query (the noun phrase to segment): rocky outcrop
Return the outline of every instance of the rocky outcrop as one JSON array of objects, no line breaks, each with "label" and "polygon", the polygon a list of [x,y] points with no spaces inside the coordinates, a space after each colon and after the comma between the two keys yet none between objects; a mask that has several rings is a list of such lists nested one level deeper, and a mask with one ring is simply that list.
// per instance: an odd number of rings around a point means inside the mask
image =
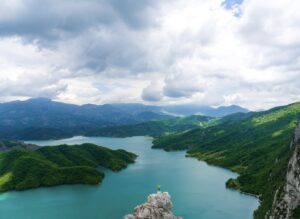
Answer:
[{"label": "rocky outcrop", "polygon": [[0,152],[4,151],[8,151],[18,149],[32,150],[36,150],[40,147],[39,146],[32,144],[27,144],[23,142],[19,141],[0,140]]},{"label": "rocky outcrop", "polygon": [[298,122],[295,131],[294,138],[291,143],[291,147],[295,149],[292,156],[289,161],[285,184],[281,190],[277,190],[274,199],[272,208],[267,214],[265,218],[268,219],[290,219],[292,216],[293,210],[300,205],[300,122]]},{"label": "rocky outcrop", "polygon": [[123,219],[182,219],[181,217],[175,216],[173,214],[171,210],[172,210],[173,205],[171,201],[171,197],[168,192],[162,192],[158,191],[156,194],[153,194],[149,195],[147,200],[144,204],[140,205],[139,205],[134,209],[134,213],[130,215],[126,215]]}]

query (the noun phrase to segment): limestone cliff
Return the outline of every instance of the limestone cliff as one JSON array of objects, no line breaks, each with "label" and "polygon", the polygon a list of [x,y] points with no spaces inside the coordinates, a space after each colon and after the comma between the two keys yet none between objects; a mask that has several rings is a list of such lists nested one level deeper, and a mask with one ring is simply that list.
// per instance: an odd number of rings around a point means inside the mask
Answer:
[{"label": "limestone cliff", "polygon": [[273,203],[272,209],[266,214],[265,219],[288,219],[292,218],[293,212],[300,204],[300,122],[298,122],[295,131],[294,138],[291,143],[291,148],[294,148],[294,151],[289,161],[288,168],[284,185],[282,189],[276,191]]},{"label": "limestone cliff", "polygon": [[183,219],[180,217],[176,217],[178,216],[173,215],[172,210],[173,205],[171,201],[171,197],[168,192],[161,192],[159,191],[155,194],[153,194],[149,195],[147,200],[144,204],[140,205],[139,205],[134,209],[134,213],[130,215],[126,215],[123,219]]}]

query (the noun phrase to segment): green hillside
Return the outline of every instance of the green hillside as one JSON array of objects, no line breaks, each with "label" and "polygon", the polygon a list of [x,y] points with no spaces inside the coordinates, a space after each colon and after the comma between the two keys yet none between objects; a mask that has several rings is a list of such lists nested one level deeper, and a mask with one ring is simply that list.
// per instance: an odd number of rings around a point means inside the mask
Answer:
[{"label": "green hillside", "polygon": [[232,179],[227,182],[227,186],[238,189],[244,192],[255,194],[260,196],[261,202],[260,208],[255,213],[255,219],[263,219],[265,213],[271,206],[275,190],[282,186],[291,153],[290,143],[293,136],[296,123],[300,118],[300,103],[296,103],[287,106],[279,107],[266,111],[262,112],[231,115],[221,119],[214,125],[203,128],[196,129],[180,134],[170,135],[165,137],[159,138],[154,141],[154,148],[163,148],[166,150],[173,150],[188,149],[188,156],[194,157],[212,164],[228,168],[240,174],[237,179]]},{"label": "green hillside", "polygon": [[132,125],[117,126],[113,127],[108,127],[92,131],[87,134],[89,136],[99,136],[120,137],[143,136],[147,135],[152,136],[159,136],[165,134],[170,134],[170,133],[183,131],[200,127],[204,126],[207,122],[213,120],[213,117],[195,115],[193,116],[183,117],[173,118],[175,119],[162,120],[152,121],[140,123]]},{"label": "green hillside", "polygon": [[0,153],[0,192],[11,190],[22,190],[45,186],[52,186],[64,184],[100,184],[105,174],[96,169],[100,166],[116,171],[126,167],[130,163],[134,162],[136,155],[122,150],[113,150],[95,145],[91,144],[83,144],[70,146],[66,145],[42,147],[36,150],[32,151],[21,149],[12,150]]}]

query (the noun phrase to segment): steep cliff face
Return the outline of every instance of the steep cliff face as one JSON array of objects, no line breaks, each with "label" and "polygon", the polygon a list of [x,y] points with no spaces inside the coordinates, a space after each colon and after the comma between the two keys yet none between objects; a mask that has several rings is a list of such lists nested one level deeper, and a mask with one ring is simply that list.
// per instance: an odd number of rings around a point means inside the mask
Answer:
[{"label": "steep cliff face", "polygon": [[157,192],[156,194],[152,194],[148,196],[147,202],[141,205],[137,206],[134,210],[134,214],[128,215],[125,216],[124,219],[183,219],[180,217],[178,217],[173,214],[171,210],[172,210],[173,205],[171,201],[171,197],[168,192]]},{"label": "steep cliff face", "polygon": [[300,122],[298,122],[295,131],[294,138],[291,143],[291,148],[294,148],[294,151],[288,165],[288,170],[287,170],[285,182],[283,188],[277,190],[274,199],[272,208],[266,215],[265,219],[286,219],[297,218],[293,217],[293,213],[296,208],[300,206]]}]

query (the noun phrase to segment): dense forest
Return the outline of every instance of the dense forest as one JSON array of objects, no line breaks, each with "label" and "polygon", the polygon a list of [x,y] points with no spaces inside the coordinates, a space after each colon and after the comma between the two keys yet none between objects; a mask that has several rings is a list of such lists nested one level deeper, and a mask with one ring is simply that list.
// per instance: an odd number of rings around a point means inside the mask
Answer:
[{"label": "dense forest", "polygon": [[113,150],[103,147],[87,143],[80,145],[71,145],[47,146],[32,150],[22,149],[17,149],[5,151],[0,153],[0,192],[11,190],[22,190],[46,186],[54,186],[64,184],[89,184],[93,185],[101,183],[105,174],[96,168],[100,166],[110,169],[114,171],[118,171],[126,167],[129,163],[133,163],[136,157],[136,155],[123,150]]},{"label": "dense forest", "polygon": [[153,148],[162,148],[166,150],[177,150],[188,149],[187,156],[194,157],[212,164],[228,168],[240,174],[237,179],[230,179],[227,183],[227,187],[238,189],[244,192],[255,194],[259,196],[261,201],[261,205],[255,213],[255,218],[259,219],[263,219],[266,212],[271,206],[275,191],[282,187],[283,182],[288,165],[287,164],[293,150],[290,145],[293,136],[296,123],[300,118],[300,103],[295,103],[290,105],[281,107],[277,107],[270,110],[261,112],[231,115],[220,119],[210,126],[199,128],[183,133],[179,133],[155,139]]},{"label": "dense forest", "polygon": [[156,137],[173,133],[178,132],[186,131],[192,129],[205,126],[208,122],[215,119],[212,117],[197,115],[192,115],[194,116],[180,117],[174,118],[166,120],[161,120],[151,121],[130,125],[116,126],[99,129],[86,133],[87,136],[99,136],[120,137],[143,136],[147,135],[149,136]]}]

